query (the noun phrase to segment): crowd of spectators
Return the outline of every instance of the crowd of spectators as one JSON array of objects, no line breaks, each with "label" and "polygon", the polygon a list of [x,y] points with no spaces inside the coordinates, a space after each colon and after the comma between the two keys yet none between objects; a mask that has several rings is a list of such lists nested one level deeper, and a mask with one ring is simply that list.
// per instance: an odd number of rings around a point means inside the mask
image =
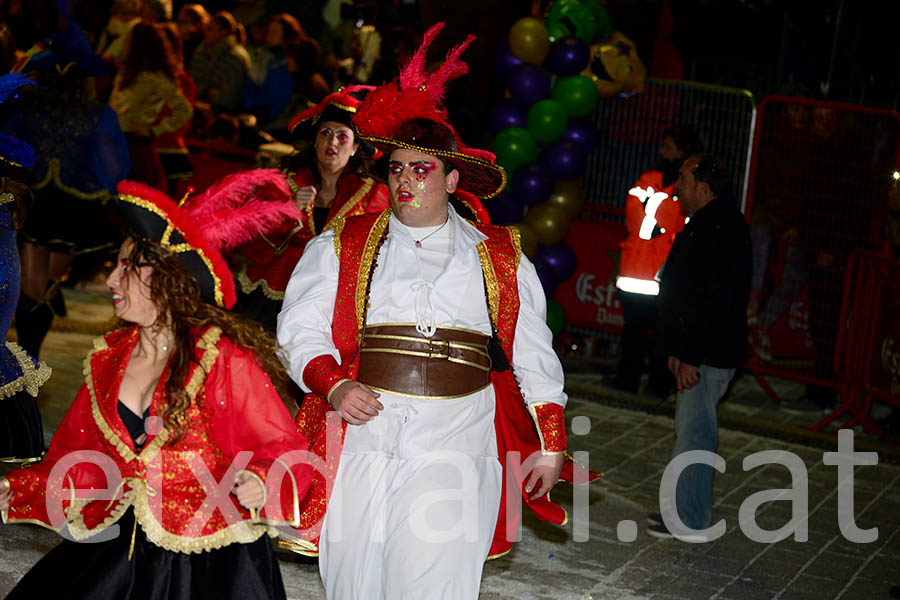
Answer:
[{"label": "crowd of spectators", "polygon": [[[394,56],[381,57],[381,37],[360,15],[341,7],[341,1],[291,2],[272,0],[208,0],[201,4],[174,0],[32,0],[0,4],[0,20],[8,26],[10,48],[0,49],[8,58],[6,72],[21,55],[65,26],[64,13],[83,30],[91,48],[108,66],[107,76],[91,78],[92,97],[116,110],[131,149],[144,153],[150,150],[155,157],[155,167],[136,177],[159,186],[192,174],[185,156],[192,140],[233,143],[253,149],[261,143],[274,141],[291,142],[286,126],[293,115],[322,100],[329,93],[349,84],[366,82],[379,58],[395,65]],[[238,135],[236,128],[253,130]]]}]

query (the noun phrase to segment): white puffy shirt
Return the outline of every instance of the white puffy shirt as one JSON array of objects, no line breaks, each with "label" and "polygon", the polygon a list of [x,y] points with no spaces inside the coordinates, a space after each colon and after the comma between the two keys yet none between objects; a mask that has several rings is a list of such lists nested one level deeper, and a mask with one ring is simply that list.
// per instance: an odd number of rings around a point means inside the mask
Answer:
[{"label": "white puffy shirt", "polygon": [[[447,226],[421,242],[423,248],[416,248],[414,240],[423,238],[438,228],[407,229],[393,214],[390,218],[387,236],[379,251],[373,273],[366,321],[368,325],[394,323],[421,323],[472,330],[492,335],[480,259],[475,245],[487,238],[450,206]],[[340,365],[341,357],[332,340],[331,325],[338,284],[339,264],[334,249],[334,231],[328,230],[309,242],[287,285],[282,310],[277,319],[277,339],[283,350],[282,360],[293,380],[305,391],[312,391],[303,383],[302,374],[309,361],[318,356],[331,354]],[[513,369],[526,403],[551,402],[565,406],[564,377],[561,364],[552,347],[552,335],[546,323],[546,302],[543,290],[532,263],[523,255],[518,266],[517,275],[520,304],[513,349]]]}]

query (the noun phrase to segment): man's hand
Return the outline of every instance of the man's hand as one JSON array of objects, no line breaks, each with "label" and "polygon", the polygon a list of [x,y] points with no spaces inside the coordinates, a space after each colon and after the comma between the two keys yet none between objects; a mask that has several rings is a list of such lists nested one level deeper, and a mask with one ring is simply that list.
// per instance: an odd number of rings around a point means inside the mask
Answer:
[{"label": "man's hand", "polygon": [[695,386],[700,380],[698,367],[679,361],[675,375],[677,386],[679,392],[684,392]]},{"label": "man's hand", "polygon": [[[552,455],[544,455],[538,458],[535,468],[532,471],[525,487],[526,494],[530,494],[529,499],[535,500],[547,494],[555,485],[559,480],[563,465],[564,458],[564,454],[556,454]],[[532,495],[532,490],[536,488],[536,490]]]},{"label": "man's hand", "polygon": [[305,186],[298,189],[294,195],[294,199],[299,209],[305,209],[306,207],[314,202],[318,192],[314,186]]},{"label": "man's hand", "polygon": [[381,395],[366,386],[356,381],[345,381],[338,386],[331,395],[330,402],[335,411],[339,413],[344,420],[353,425],[362,425],[376,416],[385,407],[376,399]]},{"label": "man's hand", "polygon": [[248,510],[260,508],[263,506],[265,498],[265,491],[259,480],[251,475],[247,472],[242,472],[231,491],[241,505]]},{"label": "man's hand", "polygon": [[5,477],[0,477],[0,511],[6,512],[9,509],[12,496],[8,479]]},{"label": "man's hand", "polygon": [[675,376],[676,374],[678,363],[676,356],[668,356],[667,362],[668,368],[672,375]]}]

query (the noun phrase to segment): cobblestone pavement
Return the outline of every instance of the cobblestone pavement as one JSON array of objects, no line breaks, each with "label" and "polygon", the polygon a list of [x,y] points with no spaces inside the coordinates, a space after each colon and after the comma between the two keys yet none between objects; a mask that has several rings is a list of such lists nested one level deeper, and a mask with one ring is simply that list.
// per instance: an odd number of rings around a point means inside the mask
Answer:
[{"label": "cobblestone pavement", "polygon": [[[583,489],[561,484],[552,495],[570,511],[570,523],[560,528],[537,522],[526,513],[522,539],[510,554],[485,565],[481,599],[699,599],[887,599],[889,588],[900,581],[900,468],[896,464],[897,448],[858,434],[855,449],[879,452],[879,465],[855,467],[852,514],[859,529],[877,528],[877,540],[861,545],[846,540],[838,523],[838,468],[823,463],[823,452],[838,450],[833,431],[811,437],[805,430],[822,415],[787,411],[773,404],[747,375],[738,379],[720,409],[720,440],[718,453],[726,462],[726,471],[715,476],[713,520],[725,519],[726,534],[712,543],[695,544],[651,538],[644,532],[646,513],[657,511],[659,483],[673,444],[672,402],[607,391],[593,366],[567,361],[568,421],[581,416],[574,429],[583,435],[570,434],[570,450],[587,452],[592,467],[605,471],[605,478]],[[771,544],[754,542],[744,533],[751,524],[738,513],[759,492],[804,485],[808,486],[807,542],[794,541],[793,537]],[[94,336],[75,324],[70,332],[52,330],[42,355],[54,367],[54,375],[39,398],[48,440],[74,396],[81,379],[81,362]],[[31,526],[0,526],[0,595],[7,594],[20,576],[59,540],[54,533]],[[315,563],[279,554],[289,599],[324,599]],[[787,467],[772,463],[744,470],[743,459],[766,449],[792,453],[802,461],[806,475],[793,484]],[[775,531],[792,521],[792,502],[778,500],[759,504],[754,521],[763,530]],[[72,294],[70,319],[102,323],[109,315],[102,301],[87,294]],[[587,497],[580,510],[573,510],[573,494]],[[775,382],[787,396],[795,391],[790,382]]]}]

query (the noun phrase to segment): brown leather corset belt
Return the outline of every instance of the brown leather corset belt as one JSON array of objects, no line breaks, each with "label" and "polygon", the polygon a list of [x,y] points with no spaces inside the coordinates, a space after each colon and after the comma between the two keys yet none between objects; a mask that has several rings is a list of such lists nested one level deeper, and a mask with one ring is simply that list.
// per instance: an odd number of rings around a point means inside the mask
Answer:
[{"label": "brown leather corset belt", "polygon": [[414,325],[375,325],[366,327],[361,344],[357,380],[372,388],[401,395],[434,398],[451,398],[465,396],[481,390],[490,384],[491,361],[488,352],[489,336],[469,330],[438,328],[432,337],[428,338],[417,332]]}]

